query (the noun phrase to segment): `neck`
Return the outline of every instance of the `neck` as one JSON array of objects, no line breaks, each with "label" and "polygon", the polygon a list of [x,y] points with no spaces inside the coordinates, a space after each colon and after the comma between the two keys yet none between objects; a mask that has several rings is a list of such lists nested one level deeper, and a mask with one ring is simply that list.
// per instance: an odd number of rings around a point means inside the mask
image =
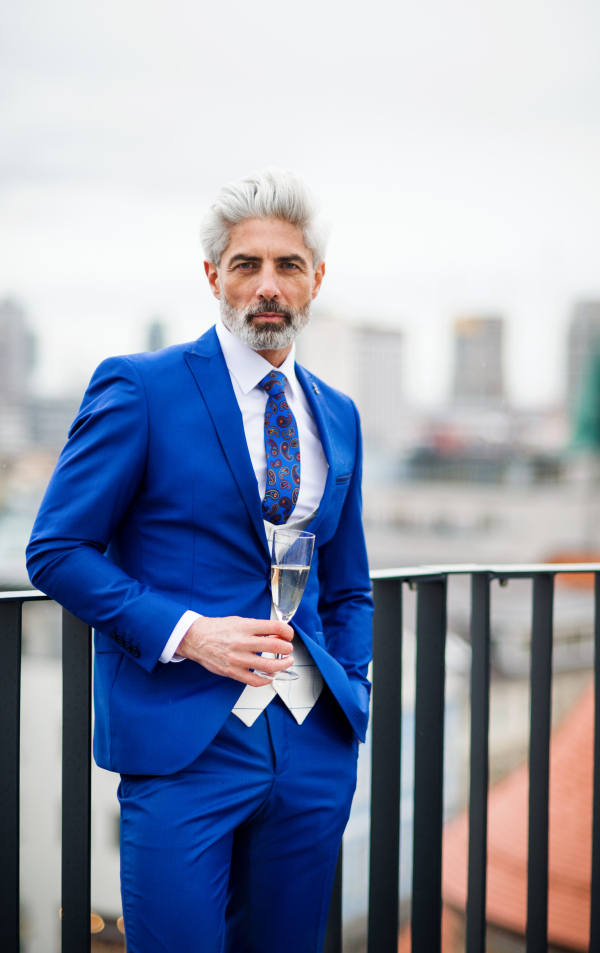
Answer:
[{"label": "neck", "polygon": [[280,367],[290,353],[292,348],[292,344],[284,348],[264,350],[256,351],[274,367]]}]

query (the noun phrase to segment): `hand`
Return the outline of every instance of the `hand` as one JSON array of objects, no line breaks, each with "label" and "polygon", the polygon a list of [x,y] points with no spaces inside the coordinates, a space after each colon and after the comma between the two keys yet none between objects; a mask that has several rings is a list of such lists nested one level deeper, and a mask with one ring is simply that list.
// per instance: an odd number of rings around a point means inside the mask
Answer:
[{"label": "hand", "polygon": [[[277,621],[248,619],[234,616],[222,618],[202,617],[194,621],[177,649],[177,654],[200,664],[213,673],[228,677],[256,687],[268,684],[269,680],[253,673],[251,669],[258,668],[273,675],[290,667],[293,663],[291,640],[295,632],[289,625]],[[265,652],[286,655],[285,659],[258,658],[256,653]]]}]

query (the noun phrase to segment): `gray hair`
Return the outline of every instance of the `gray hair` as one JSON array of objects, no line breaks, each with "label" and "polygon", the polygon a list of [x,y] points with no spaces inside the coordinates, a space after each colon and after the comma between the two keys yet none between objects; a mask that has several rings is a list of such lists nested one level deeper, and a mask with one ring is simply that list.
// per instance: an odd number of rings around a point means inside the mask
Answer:
[{"label": "gray hair", "polygon": [[270,218],[283,220],[301,229],[305,246],[312,252],[314,268],[324,260],[327,238],[327,228],[319,217],[317,202],[305,181],[294,172],[275,168],[269,168],[261,172],[254,173],[236,182],[230,183],[221,188],[215,201],[202,220],[200,234],[203,250],[207,260],[218,266],[230,240],[230,229],[241,222],[255,218]]}]

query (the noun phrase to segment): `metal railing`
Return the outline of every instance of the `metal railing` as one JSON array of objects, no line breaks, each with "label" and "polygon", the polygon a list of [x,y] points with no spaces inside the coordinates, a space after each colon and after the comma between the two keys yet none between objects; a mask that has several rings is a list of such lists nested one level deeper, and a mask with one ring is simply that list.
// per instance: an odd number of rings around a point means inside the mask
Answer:
[{"label": "metal railing", "polygon": [[[530,773],[526,953],[547,953],[549,792],[554,575],[558,573],[595,573],[595,719],[590,951],[600,953],[600,564],[563,565],[423,567],[372,572],[375,605],[374,634],[368,953],[396,953],[398,944],[400,843],[403,585],[417,588],[415,742],[412,897],[411,915],[412,949],[417,953],[441,953],[444,713],[447,582],[450,575],[471,575],[471,725],[466,953],[485,953],[490,653],[490,589],[493,579],[527,578],[533,580],[529,767]],[[62,922],[62,953],[85,953],[90,950],[91,772],[91,629],[63,609]],[[0,593],[0,935],[5,953],[19,952],[19,764],[21,621],[23,604],[48,598],[37,591]],[[342,952],[342,860],[340,851],[331,904],[325,946],[326,953]]]}]

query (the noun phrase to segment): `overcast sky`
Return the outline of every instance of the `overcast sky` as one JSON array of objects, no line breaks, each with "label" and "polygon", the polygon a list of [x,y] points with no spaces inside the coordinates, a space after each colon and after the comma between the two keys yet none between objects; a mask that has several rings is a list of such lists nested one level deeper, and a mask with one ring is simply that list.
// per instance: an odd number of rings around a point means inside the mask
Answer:
[{"label": "overcast sky", "polygon": [[508,321],[507,367],[510,396],[521,405],[558,400],[563,385],[564,335],[571,305],[578,297],[600,297],[600,5],[597,0],[425,0],[402,2],[202,3],[185,0],[4,0],[0,17],[0,291],[23,301],[41,341],[37,387],[54,392],[83,386],[94,366],[107,355],[144,347],[144,326],[154,314],[165,317],[171,342],[195,338],[216,316],[216,306],[205,285],[197,222],[220,184],[267,165],[295,168],[310,180],[333,227],[321,305],[342,315],[401,326],[406,331],[408,397],[432,404],[446,395],[451,367],[450,326],[457,315],[474,312],[504,313]]}]

